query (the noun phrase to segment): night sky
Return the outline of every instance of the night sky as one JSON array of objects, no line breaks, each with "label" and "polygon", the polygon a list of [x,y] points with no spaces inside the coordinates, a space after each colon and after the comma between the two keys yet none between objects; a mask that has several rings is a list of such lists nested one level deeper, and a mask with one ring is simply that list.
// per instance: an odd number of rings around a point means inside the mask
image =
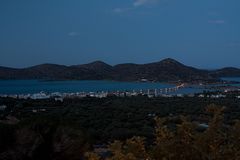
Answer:
[{"label": "night sky", "polygon": [[128,62],[137,63],[144,63],[160,61],[164,58],[173,58],[185,64],[201,68],[216,68],[228,66],[240,67],[240,0],[0,0],[0,66],[17,67],[25,67],[43,63],[52,63],[68,65],[87,63],[97,60],[101,60],[113,65],[115,64]]}]

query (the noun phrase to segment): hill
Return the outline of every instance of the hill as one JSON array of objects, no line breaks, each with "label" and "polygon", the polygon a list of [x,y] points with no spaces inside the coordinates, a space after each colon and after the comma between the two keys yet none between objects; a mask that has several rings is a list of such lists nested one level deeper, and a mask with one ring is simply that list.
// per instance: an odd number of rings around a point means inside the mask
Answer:
[{"label": "hill", "polygon": [[78,65],[68,66],[53,64],[43,64],[21,69],[2,67],[0,67],[0,79],[32,79],[55,80],[106,80],[129,81],[139,81],[143,80],[172,82],[181,81],[187,82],[188,81],[210,81],[215,80],[223,76],[240,76],[240,70],[236,68],[225,68],[213,71],[209,71],[187,66],[171,58],[168,58],[161,61],[152,63],[144,64],[134,64],[132,63],[120,64],[113,66],[100,61],[96,61],[91,63]]},{"label": "hill", "polygon": [[240,77],[240,69],[232,67],[225,67],[227,68],[223,68],[212,72],[212,75],[216,77]]},{"label": "hill", "polygon": [[126,80],[132,80],[147,79],[153,81],[179,81],[177,80],[187,81],[196,80],[211,79],[206,71],[187,66],[184,65],[173,59],[168,58],[158,62],[140,65],[134,64],[122,64],[115,66],[115,70],[118,74],[116,79],[121,79],[122,77],[124,81],[125,79],[124,75],[128,75]]}]

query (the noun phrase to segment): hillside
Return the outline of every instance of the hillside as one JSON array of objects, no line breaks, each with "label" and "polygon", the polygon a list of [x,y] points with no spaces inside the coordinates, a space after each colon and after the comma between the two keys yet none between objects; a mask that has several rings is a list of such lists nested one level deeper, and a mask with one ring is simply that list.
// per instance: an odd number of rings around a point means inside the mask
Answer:
[{"label": "hillside", "polygon": [[122,64],[115,66],[115,70],[118,74],[116,79],[119,79],[124,78],[124,75],[128,75],[128,80],[145,79],[147,79],[153,81],[172,81],[181,80],[186,81],[206,79],[210,79],[212,77],[209,77],[207,72],[206,71],[197,69],[192,67],[186,66],[173,59],[168,58],[158,62],[140,65],[132,64]]},{"label": "hillside", "polygon": [[232,67],[225,67],[227,68],[223,68],[212,72],[212,75],[218,77],[240,77],[240,69]]},{"label": "hillside", "polygon": [[68,66],[53,64],[43,64],[27,68],[19,69],[3,67],[0,67],[0,79],[32,79],[55,80],[106,80],[129,81],[141,81],[142,79],[146,79],[150,81],[200,81],[204,81],[215,80],[220,77],[225,76],[240,76],[240,70],[236,68],[226,68],[218,70],[212,71],[203,70],[187,66],[171,58],[168,58],[161,61],[152,63],[144,64],[135,64],[131,63],[125,64],[120,64],[112,66],[100,61],[96,61],[91,63],[79,65]]}]

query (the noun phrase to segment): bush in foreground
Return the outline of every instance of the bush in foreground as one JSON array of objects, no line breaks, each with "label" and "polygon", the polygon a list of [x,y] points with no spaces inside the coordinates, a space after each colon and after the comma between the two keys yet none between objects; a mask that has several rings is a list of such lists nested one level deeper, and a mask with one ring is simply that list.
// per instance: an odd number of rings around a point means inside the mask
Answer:
[{"label": "bush in foreground", "polygon": [[233,126],[224,125],[223,120],[223,112],[224,108],[219,106],[213,105],[207,106],[207,111],[212,117],[208,123],[208,127],[203,131],[198,131],[199,125],[196,123],[188,121],[186,117],[181,117],[181,123],[176,125],[175,129],[170,128],[168,125],[168,118],[155,118],[156,122],[155,135],[155,140],[153,144],[146,144],[145,138],[139,137],[134,137],[123,142],[121,141],[115,141],[109,145],[105,151],[111,154],[106,157],[99,156],[99,153],[93,152],[87,152],[85,155],[86,159],[93,160],[107,159],[108,160],[240,160],[240,122],[237,120]]}]

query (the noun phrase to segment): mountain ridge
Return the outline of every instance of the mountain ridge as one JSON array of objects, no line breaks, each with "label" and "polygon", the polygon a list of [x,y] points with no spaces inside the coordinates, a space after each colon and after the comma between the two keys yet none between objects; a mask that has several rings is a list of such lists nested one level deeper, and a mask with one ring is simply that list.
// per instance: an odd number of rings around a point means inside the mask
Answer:
[{"label": "mountain ridge", "polygon": [[167,82],[172,81],[182,81],[186,82],[197,81],[210,81],[219,79],[221,77],[227,76],[231,77],[236,76],[240,76],[240,69],[232,67],[227,67],[211,71],[197,68],[190,66],[185,65],[174,59],[170,58],[166,58],[161,61],[143,64],[127,63],[118,64],[113,66],[106,63],[102,61],[95,61],[90,63],[70,66],[55,64],[46,63],[20,69],[0,66],[0,79],[36,79],[59,80],[105,80],[128,81],[140,81],[143,79],[151,81],[163,81]]}]

